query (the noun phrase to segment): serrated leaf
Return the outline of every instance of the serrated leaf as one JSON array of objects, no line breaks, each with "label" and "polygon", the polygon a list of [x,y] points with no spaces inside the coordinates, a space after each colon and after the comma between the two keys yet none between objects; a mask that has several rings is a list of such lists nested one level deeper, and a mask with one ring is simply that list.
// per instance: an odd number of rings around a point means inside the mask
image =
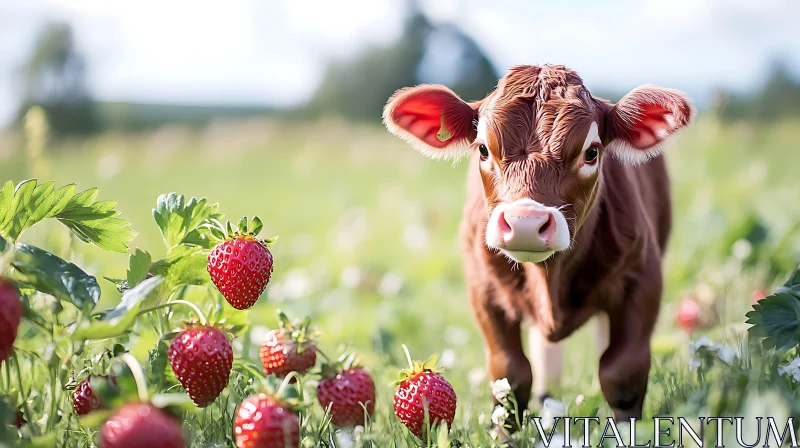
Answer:
[{"label": "serrated leaf", "polygon": [[747,331],[754,337],[763,338],[762,345],[766,348],[774,348],[778,350],[788,350],[800,344],[800,297],[792,292],[781,292],[766,297],[753,306],[753,310],[745,314],[748,318],[746,322],[752,325]]},{"label": "serrated leaf", "polygon": [[99,191],[95,188],[74,195],[77,186],[70,184],[55,191],[53,181],[37,185],[35,178],[21,182],[13,191],[10,182],[6,183],[0,193],[0,234],[11,240],[17,240],[24,231],[45,218],[55,218],[70,229],[83,241],[92,243],[106,250],[125,252],[128,244],[137,234],[129,228],[129,223],[117,217],[118,213],[114,209],[116,202],[112,201],[95,202]]},{"label": "serrated leaf", "polygon": [[133,288],[124,293],[118,306],[104,314],[103,318],[95,321],[90,324],[75,331],[72,336],[72,340],[86,340],[110,338],[119,336],[130,330],[134,324],[143,300],[163,282],[164,278],[160,276],[156,276],[143,281]]},{"label": "serrated leaf", "polygon": [[165,258],[155,261],[151,266],[150,272],[155,275],[161,275],[168,278],[171,286],[186,284],[189,285],[201,285],[206,284],[211,280],[207,270],[208,252],[200,247],[182,244],[170,250]]},{"label": "serrated leaf", "polygon": [[248,221],[247,217],[241,217],[239,221],[238,222],[237,226],[240,234],[247,234],[248,225]]},{"label": "serrated leaf", "polygon": [[86,273],[77,266],[62,259],[54,254],[24,243],[18,243],[12,264],[25,278],[25,282],[37,290],[55,297],[60,300],[69,302],[85,312],[91,311],[99,299],[101,291],[96,278]]},{"label": "serrated leaf", "polygon": [[202,241],[201,235],[209,231],[201,225],[212,219],[217,219],[222,216],[217,212],[218,204],[208,204],[205,198],[198,199],[193,197],[187,201],[184,196],[174,193],[163,194],[158,197],[156,207],[153,211],[154,218],[161,232],[166,247],[170,249],[180,244],[185,243]]},{"label": "serrated leaf", "polygon": [[152,259],[148,252],[136,249],[135,253],[130,256],[129,263],[129,268],[127,272],[127,277],[128,287],[133,287],[145,279],[150,269]]}]

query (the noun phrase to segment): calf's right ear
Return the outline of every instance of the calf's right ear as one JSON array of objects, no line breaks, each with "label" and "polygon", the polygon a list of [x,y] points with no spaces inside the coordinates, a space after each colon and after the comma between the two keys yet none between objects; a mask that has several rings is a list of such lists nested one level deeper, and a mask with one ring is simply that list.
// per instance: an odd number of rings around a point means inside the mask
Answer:
[{"label": "calf's right ear", "polygon": [[408,142],[416,149],[432,158],[456,158],[465,154],[471,143],[477,137],[476,124],[478,116],[478,103],[468,104],[447,87],[439,85],[421,85],[416,87],[400,89],[390,98],[383,112],[383,121],[390,132]]}]

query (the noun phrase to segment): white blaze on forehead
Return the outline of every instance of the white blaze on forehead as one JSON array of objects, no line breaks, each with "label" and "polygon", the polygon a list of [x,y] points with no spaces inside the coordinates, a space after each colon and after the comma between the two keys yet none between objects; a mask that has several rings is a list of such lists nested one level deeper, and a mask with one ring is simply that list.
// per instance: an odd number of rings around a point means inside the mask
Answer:
[{"label": "white blaze on forehead", "polygon": [[586,150],[590,147],[592,143],[596,143],[599,142],[598,126],[596,122],[592,122],[588,131],[584,142],[582,146],[582,151]]},{"label": "white blaze on forehead", "polygon": [[485,144],[486,144],[487,132],[487,122],[488,118],[482,115],[478,120],[477,129],[477,140]]},{"label": "white blaze on forehead", "polygon": [[[599,143],[599,137],[598,126],[596,122],[592,122],[588,131],[582,147],[581,159],[578,160],[580,164],[582,159],[582,154],[594,143]],[[587,176],[591,175],[596,172],[599,165],[599,161],[591,165],[585,164],[581,166],[579,170],[579,174],[583,176]]]}]

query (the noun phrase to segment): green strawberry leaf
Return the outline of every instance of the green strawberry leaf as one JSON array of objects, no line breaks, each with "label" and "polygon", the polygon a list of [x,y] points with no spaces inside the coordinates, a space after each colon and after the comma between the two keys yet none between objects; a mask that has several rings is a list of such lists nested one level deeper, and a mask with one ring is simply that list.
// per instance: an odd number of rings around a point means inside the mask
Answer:
[{"label": "green strawberry leaf", "polygon": [[773,294],[753,305],[753,310],[747,313],[747,322],[753,326],[748,329],[749,334],[758,338],[763,338],[762,344],[766,349],[773,348],[783,351],[788,350],[800,344],[800,294],[790,291]]},{"label": "green strawberry leaf", "polygon": [[51,295],[61,301],[66,301],[73,304],[84,312],[90,312],[98,302],[101,292],[100,288],[95,277],[88,274],[75,265],[66,261],[55,255],[31,245],[18,243],[13,257],[12,264],[23,277],[22,281],[40,292]]},{"label": "green strawberry leaf", "polygon": [[151,257],[148,252],[136,249],[135,253],[130,256],[129,263],[129,268],[127,272],[127,278],[128,288],[133,287],[146,279],[148,273],[151,265]]},{"label": "green strawberry leaf", "polygon": [[798,267],[783,286],[777,288],[775,292],[787,292],[792,291],[800,294],[800,267]]},{"label": "green strawberry leaf", "polygon": [[180,244],[191,244],[209,248],[212,243],[207,236],[208,228],[202,225],[206,223],[211,219],[219,219],[222,215],[217,212],[218,204],[209,204],[205,198],[198,199],[194,197],[187,200],[184,196],[174,193],[163,194],[158,197],[156,207],[153,211],[154,218],[161,232],[165,245],[169,250]]},{"label": "green strawberry leaf", "polygon": [[117,202],[111,201],[95,202],[99,191],[95,188],[75,194],[76,187],[73,183],[56,190],[53,182],[38,184],[34,178],[20,183],[15,188],[12,182],[6,182],[0,192],[0,235],[11,240],[17,240],[24,231],[45,218],[55,218],[71,230],[83,241],[92,243],[106,250],[121,252],[127,252],[127,245],[136,235],[128,222],[118,217],[118,212],[114,210]]},{"label": "green strawberry leaf", "polygon": [[102,318],[76,330],[72,335],[72,340],[90,340],[111,338],[121,336],[131,329],[134,325],[143,300],[163,282],[164,278],[159,275],[145,280],[123,294],[118,306],[104,314]]},{"label": "green strawberry leaf", "polygon": [[208,283],[211,279],[207,270],[208,256],[208,252],[197,246],[193,246],[185,244],[181,244],[170,250],[165,258],[158,260],[152,264],[150,272],[155,275],[162,275],[168,278],[170,285],[174,286],[179,285],[203,285]]}]

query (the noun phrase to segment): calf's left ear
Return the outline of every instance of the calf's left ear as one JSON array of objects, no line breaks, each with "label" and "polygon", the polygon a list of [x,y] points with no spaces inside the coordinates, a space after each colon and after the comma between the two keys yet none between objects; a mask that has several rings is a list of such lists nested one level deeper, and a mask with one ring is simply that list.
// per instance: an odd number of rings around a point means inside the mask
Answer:
[{"label": "calf's left ear", "polygon": [[652,86],[641,86],[631,91],[609,110],[606,119],[606,149],[619,159],[633,164],[642,163],[662,153],[668,145],[671,138],[692,121],[695,115],[695,110],[687,96],[680,91]]}]

